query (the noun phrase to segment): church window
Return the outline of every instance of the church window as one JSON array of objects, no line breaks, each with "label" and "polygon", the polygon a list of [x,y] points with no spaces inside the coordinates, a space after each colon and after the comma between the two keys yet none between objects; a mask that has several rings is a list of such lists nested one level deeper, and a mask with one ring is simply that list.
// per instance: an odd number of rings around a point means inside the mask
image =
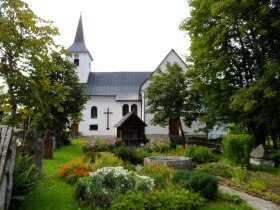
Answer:
[{"label": "church window", "polygon": [[79,66],[79,59],[74,59],[74,64],[77,66]]},{"label": "church window", "polygon": [[136,104],[132,104],[131,107],[131,111],[135,113],[136,115],[137,113],[137,105]]},{"label": "church window", "polygon": [[126,104],[124,104],[122,110],[122,112],[123,116],[127,114],[129,111],[129,106]]},{"label": "church window", "polygon": [[95,106],[94,105],[91,109],[91,118],[97,118],[97,107]]},{"label": "church window", "polygon": [[97,124],[93,124],[89,126],[91,127],[88,129],[93,130],[98,130],[98,125]]}]

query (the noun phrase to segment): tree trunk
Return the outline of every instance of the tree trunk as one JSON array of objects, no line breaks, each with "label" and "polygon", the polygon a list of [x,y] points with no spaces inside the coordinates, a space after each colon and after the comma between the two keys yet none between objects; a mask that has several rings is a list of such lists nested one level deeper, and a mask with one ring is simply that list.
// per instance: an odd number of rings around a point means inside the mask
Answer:
[{"label": "tree trunk", "polygon": [[[186,142],[184,132],[182,126],[181,120],[180,117],[178,121],[181,134],[182,140],[182,144],[184,150],[185,148],[185,146]],[[188,145],[188,142],[187,143]]]}]

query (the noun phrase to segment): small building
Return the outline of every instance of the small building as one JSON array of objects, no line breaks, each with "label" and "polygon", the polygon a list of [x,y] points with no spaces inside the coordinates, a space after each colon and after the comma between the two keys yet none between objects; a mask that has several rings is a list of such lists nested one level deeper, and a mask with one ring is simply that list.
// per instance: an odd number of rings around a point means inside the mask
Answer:
[{"label": "small building", "polygon": [[143,141],[145,137],[145,126],[147,126],[145,122],[140,119],[134,111],[131,112],[126,114],[114,127],[118,128],[117,129],[117,138],[121,138],[126,146],[139,146],[142,141],[143,143]]}]

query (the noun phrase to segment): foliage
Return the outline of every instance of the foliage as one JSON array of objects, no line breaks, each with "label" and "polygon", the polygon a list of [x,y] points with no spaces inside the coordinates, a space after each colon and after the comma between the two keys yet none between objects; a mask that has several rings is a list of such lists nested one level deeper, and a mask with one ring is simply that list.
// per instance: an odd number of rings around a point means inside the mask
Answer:
[{"label": "foliage", "polygon": [[187,183],[187,180],[189,180],[191,175],[192,175],[192,172],[188,170],[177,170],[175,173],[174,177],[173,178],[173,183],[181,186],[186,187]]},{"label": "foliage", "polygon": [[205,203],[205,200],[197,194],[188,191],[188,190],[181,188],[168,188],[158,191],[153,191],[145,195],[143,192],[136,192],[129,191],[127,194],[116,197],[113,202],[111,208],[114,209],[154,209],[184,209],[188,210],[197,209]]},{"label": "foliage", "polygon": [[111,166],[119,166],[123,165],[123,161],[117,157],[113,154],[108,152],[100,152],[99,155],[95,161],[95,162],[92,167],[94,171],[95,170],[100,169],[104,167]]},{"label": "foliage", "polygon": [[[0,37],[1,60],[0,62],[0,75],[7,85],[7,105],[10,106],[10,123],[15,125],[16,121],[16,112],[19,104],[24,105],[32,103],[35,106],[46,105],[46,102],[40,101],[40,91],[36,83],[43,82],[47,85],[47,78],[43,77],[38,80],[33,77],[37,75],[43,76],[47,69],[42,67],[42,63],[49,60],[49,52],[56,48],[53,41],[54,36],[58,35],[58,29],[52,26],[52,22],[43,20],[34,14],[27,4],[20,0],[15,0],[11,1],[0,1],[0,26],[1,24]],[[49,85],[47,88],[52,89]]]},{"label": "foliage", "polygon": [[175,171],[167,166],[158,164],[156,163],[151,163],[151,164],[143,166],[140,173],[141,174],[147,175],[153,178],[156,186],[158,188],[163,188],[168,185],[170,184],[170,182],[173,178]]},{"label": "foliage", "polygon": [[13,186],[12,193],[11,206],[15,205],[18,201],[23,201],[28,195],[30,193],[40,184],[43,177],[40,170],[35,167],[34,162],[34,157],[32,156],[28,156],[16,155],[16,159],[15,164],[13,176]]},{"label": "foliage", "polygon": [[[65,90],[61,90],[60,97],[58,101],[61,104],[58,108],[54,103],[50,103],[45,110],[37,110],[36,114],[32,122],[31,127],[35,128],[42,133],[46,131],[44,130],[50,129],[55,137],[58,147],[66,142],[67,145],[69,132],[67,135],[66,131],[70,130],[71,124],[79,123],[82,119],[81,112],[84,108],[84,106],[88,98],[84,93],[85,88],[84,85],[79,83],[79,80],[75,70],[76,67],[70,61],[65,58],[66,55],[62,55],[58,53],[53,53],[50,60],[52,63],[48,66],[48,70],[45,74],[48,80],[49,85],[55,87],[59,85],[65,88]],[[43,100],[47,100],[46,98],[52,98],[54,93],[44,89],[45,88],[41,88],[41,92],[45,97]]]},{"label": "foliage", "polygon": [[150,153],[144,148],[143,147],[139,148],[122,146],[118,146],[120,147],[116,147],[113,151],[114,154],[120,158],[125,162],[127,162],[128,160],[129,163],[137,165],[138,164],[143,164],[144,158],[150,155]]},{"label": "foliage", "polygon": [[274,167],[275,165],[275,167],[279,167],[280,161],[280,150],[278,150],[273,152],[270,154],[269,154],[268,158],[274,161],[275,163]]},{"label": "foliage", "polygon": [[155,139],[154,141],[150,141],[150,143],[146,144],[145,147],[149,152],[167,153],[168,151],[172,150],[172,147],[171,147],[169,142],[161,140],[156,141]]},{"label": "foliage", "polygon": [[233,167],[222,162],[219,162],[215,163],[208,163],[201,165],[200,165],[195,169],[201,172],[211,174],[213,175],[222,177],[227,178],[232,178],[232,170],[234,170]]},{"label": "foliage", "polygon": [[75,194],[76,198],[81,199],[93,207],[97,208],[100,207],[109,207],[112,201],[117,195],[126,193],[129,190],[131,190],[147,192],[151,191],[154,187],[153,179],[149,177],[145,176],[140,176],[134,172],[128,171],[119,166],[117,167],[106,167],[99,169],[95,172],[91,174],[87,180],[80,180],[75,190]]},{"label": "foliage", "polygon": [[64,165],[59,169],[59,177],[60,177],[65,181],[70,184],[75,184],[80,177],[88,176],[89,172],[89,168],[88,163],[85,163],[83,157],[80,157],[72,161],[70,161]]},{"label": "foliage", "polygon": [[218,181],[217,177],[208,174],[200,173],[199,173],[196,172],[191,175],[187,182],[187,188],[189,188],[195,191],[196,192],[198,192],[206,198],[210,200],[214,200],[217,198],[218,192]]},{"label": "foliage", "polygon": [[154,75],[150,79],[151,82],[147,88],[145,94],[147,98],[147,113],[153,113],[153,118],[150,122],[155,125],[166,126],[172,123],[178,123],[181,132],[182,140],[182,145],[185,146],[185,139],[184,132],[182,126],[181,117],[183,117],[186,125],[190,127],[192,124],[192,122],[196,120],[200,111],[200,103],[199,96],[195,91],[190,89],[191,82],[190,78],[186,78],[183,68],[177,62],[171,63],[167,62],[166,65],[166,71],[160,70],[162,69],[157,69]]},{"label": "foliage", "polygon": [[229,134],[225,136],[224,137],[222,141],[223,148],[223,152],[227,159],[231,161],[236,164],[237,164],[241,163],[245,165],[249,164],[249,152],[251,151],[252,145],[252,138],[250,135],[244,134]]},{"label": "foliage", "polygon": [[245,169],[241,167],[235,167],[233,171],[232,169],[232,176],[233,180],[237,182],[242,183],[246,180],[247,176],[248,176],[246,168]]},{"label": "foliage", "polygon": [[207,124],[212,126],[218,123],[224,124],[231,123],[243,124],[254,137],[255,145],[264,144],[266,139],[271,135],[276,148],[279,144],[279,114],[280,110],[278,105],[280,100],[279,87],[280,81],[277,79],[280,71],[280,50],[274,44],[280,42],[280,37],[276,34],[280,33],[279,21],[280,17],[280,6],[277,0],[260,1],[202,0],[190,0],[189,4],[191,8],[191,15],[181,23],[181,30],[187,31],[191,40],[191,54],[187,59],[189,66],[189,73],[192,77],[194,82],[194,88],[201,92],[204,105],[207,111],[203,119]]},{"label": "foliage", "polygon": [[194,162],[203,163],[212,161],[214,159],[214,155],[213,154],[207,147],[203,146],[195,146],[189,145],[187,148],[186,152],[186,156],[189,157],[191,157]]},{"label": "foliage", "polygon": [[116,140],[115,139],[107,140],[103,140],[99,138],[94,137],[93,139],[85,140],[84,145],[83,143],[82,148],[84,153],[91,152],[101,152],[110,151],[114,148],[116,144]]}]

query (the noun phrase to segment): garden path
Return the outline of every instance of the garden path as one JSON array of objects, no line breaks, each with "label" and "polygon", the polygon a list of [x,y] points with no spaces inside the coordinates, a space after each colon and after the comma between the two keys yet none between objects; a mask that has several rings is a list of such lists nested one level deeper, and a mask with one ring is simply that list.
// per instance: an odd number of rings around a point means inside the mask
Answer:
[{"label": "garden path", "polygon": [[233,195],[237,195],[248,203],[253,209],[258,210],[280,210],[280,206],[270,201],[265,200],[261,198],[253,196],[244,192],[236,190],[227,186],[221,185],[219,185],[219,189],[229,194]]}]

